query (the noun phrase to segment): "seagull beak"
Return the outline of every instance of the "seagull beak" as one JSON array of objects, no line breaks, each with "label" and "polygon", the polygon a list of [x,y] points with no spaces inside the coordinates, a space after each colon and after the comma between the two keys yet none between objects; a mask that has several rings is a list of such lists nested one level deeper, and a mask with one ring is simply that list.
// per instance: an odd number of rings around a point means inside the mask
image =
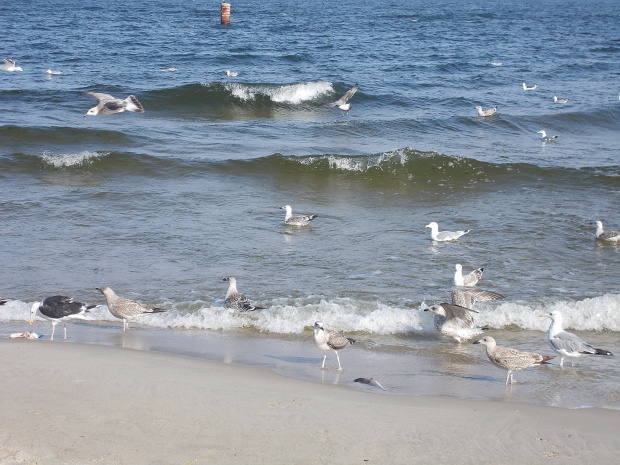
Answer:
[{"label": "seagull beak", "polygon": [[428,224],[424,227],[427,228],[431,227],[430,224]]},{"label": "seagull beak", "polygon": [[31,318],[29,322],[30,325],[34,324],[33,323],[33,319]]}]

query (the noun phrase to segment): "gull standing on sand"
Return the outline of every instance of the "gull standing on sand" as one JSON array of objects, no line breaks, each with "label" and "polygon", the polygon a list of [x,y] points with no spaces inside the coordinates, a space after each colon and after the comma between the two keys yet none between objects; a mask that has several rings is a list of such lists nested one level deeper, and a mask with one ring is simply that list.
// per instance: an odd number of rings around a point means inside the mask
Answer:
[{"label": "gull standing on sand", "polygon": [[342,369],[339,358],[338,351],[344,349],[355,342],[355,339],[348,338],[332,330],[326,330],[321,322],[317,321],[314,325],[314,331],[313,335],[315,343],[321,350],[326,351],[322,365],[323,370],[325,367],[325,363],[328,350],[333,350],[336,354],[339,366],[337,370],[342,371]]},{"label": "gull standing on sand", "polygon": [[478,106],[474,108],[478,110],[478,115],[481,117],[486,117],[491,116],[495,114],[497,110],[497,106],[491,108],[487,110],[483,110],[481,106]]},{"label": "gull standing on sand", "polygon": [[86,95],[96,98],[100,102],[96,106],[91,108],[84,116],[106,115],[128,111],[136,113],[143,113],[144,111],[142,106],[135,96],[130,95],[124,100],[116,98],[108,94],[92,92],[87,92]]},{"label": "gull standing on sand", "polygon": [[556,310],[551,312],[547,315],[541,315],[541,317],[547,316],[552,319],[547,334],[548,341],[553,350],[557,352],[561,357],[559,365],[563,367],[564,357],[579,357],[583,354],[604,355],[613,355],[607,350],[595,348],[591,345],[583,340],[575,334],[564,331],[562,327],[562,316],[560,312]]},{"label": "gull standing on sand", "polygon": [[612,231],[603,231],[603,225],[601,221],[596,221],[596,231],[595,235],[596,239],[606,241],[620,241],[620,231],[616,230]]},{"label": "gull standing on sand", "polygon": [[236,286],[236,278],[232,277],[225,277],[222,281],[229,281],[229,286],[226,295],[225,299],[225,303],[226,307],[232,309],[237,310],[242,312],[258,310],[264,309],[264,307],[253,306],[248,298],[244,295],[238,292]]},{"label": "gull standing on sand", "polygon": [[454,284],[457,286],[475,286],[482,277],[483,273],[483,268],[477,269],[464,276],[462,273],[462,264],[455,264]]},{"label": "gull standing on sand", "polygon": [[446,336],[453,338],[459,343],[480,333],[481,329],[475,327],[472,312],[479,313],[473,307],[474,303],[478,301],[486,301],[503,299],[504,295],[480,289],[464,289],[451,292],[452,304],[444,303],[427,308],[423,311],[431,311],[435,314],[433,323],[436,331]]},{"label": "gull standing on sand", "polygon": [[537,85],[526,85],[525,81],[524,83],[523,81],[523,90],[526,91],[533,90],[537,88]]},{"label": "gull standing on sand", "polygon": [[117,296],[111,288],[104,286],[97,289],[104,294],[110,313],[115,317],[123,320],[123,332],[125,332],[128,327],[127,320],[147,314],[159,313],[167,311],[165,309],[149,307],[135,301],[125,298]]},{"label": "gull standing on sand", "polygon": [[453,241],[457,240],[461,236],[470,232],[470,230],[460,231],[446,231],[438,232],[438,224],[435,222],[431,222],[424,227],[431,228],[431,235],[433,240],[438,241]]},{"label": "gull standing on sand", "polygon": [[506,381],[506,385],[514,383],[512,373],[520,370],[545,363],[557,356],[542,356],[536,353],[526,352],[522,352],[515,349],[497,346],[493,337],[487,336],[473,343],[474,344],[482,344],[486,346],[486,350],[487,356],[492,363],[497,367],[508,371]]},{"label": "gull standing on sand", "polygon": [[313,219],[317,217],[317,215],[306,215],[292,216],[292,208],[288,204],[284,206],[279,208],[285,210],[285,224],[287,225],[300,226],[304,226],[309,224]]},{"label": "gull standing on sand", "polygon": [[568,99],[566,98],[559,98],[556,96],[554,96],[553,99],[554,102],[557,103],[567,103],[568,101]]},{"label": "gull standing on sand", "polygon": [[71,319],[77,318],[85,313],[89,309],[96,307],[96,305],[90,306],[75,301],[70,297],[59,295],[45,298],[43,301],[34,303],[31,308],[29,323],[32,325],[35,317],[37,314],[52,323],[52,332],[50,340],[53,340],[54,333],[56,324],[62,321],[64,330],[64,339],[67,339],[65,321]]},{"label": "gull standing on sand", "polygon": [[351,89],[344,94],[341,98],[334,102],[327,104],[328,107],[333,107],[337,106],[341,110],[343,115],[351,110],[351,103],[347,103],[349,99],[351,99],[358,89],[358,84],[356,83]]},{"label": "gull standing on sand", "polygon": [[537,133],[541,134],[541,141],[544,143],[551,142],[555,142],[558,137],[558,135],[551,136],[547,136],[545,130],[539,130],[541,131],[537,131]]},{"label": "gull standing on sand", "polygon": [[10,72],[22,72],[23,70],[21,67],[17,66],[15,60],[7,58],[4,58],[4,62],[2,66],[0,66],[0,69]]}]

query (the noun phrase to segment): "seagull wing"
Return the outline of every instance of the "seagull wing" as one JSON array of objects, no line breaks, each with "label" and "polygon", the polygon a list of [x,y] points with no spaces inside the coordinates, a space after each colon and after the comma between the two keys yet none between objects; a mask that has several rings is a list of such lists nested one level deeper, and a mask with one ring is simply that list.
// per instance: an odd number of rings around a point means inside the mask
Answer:
[{"label": "seagull wing", "polygon": [[453,305],[457,305],[472,310],[475,302],[482,301],[497,300],[504,299],[503,295],[493,292],[480,289],[464,289],[452,291],[451,296]]},{"label": "seagull wing", "polygon": [[473,317],[470,313],[475,310],[473,310],[462,306],[444,303],[440,305],[445,309],[446,315],[446,322],[450,320],[458,320],[463,323],[472,328],[474,321]]},{"label": "seagull wing", "polygon": [[588,353],[595,353],[596,349],[576,335],[565,331],[563,331],[548,339],[550,343],[556,350],[566,350],[567,352]]},{"label": "seagull wing", "polygon": [[338,106],[345,104],[354,94],[355,94],[358,89],[358,84],[356,84],[348,91],[338,100],[327,105],[331,107]]},{"label": "seagull wing", "polygon": [[88,92],[84,94],[93,97],[103,103],[113,100],[117,100],[116,98],[108,94],[102,93],[90,92]]}]

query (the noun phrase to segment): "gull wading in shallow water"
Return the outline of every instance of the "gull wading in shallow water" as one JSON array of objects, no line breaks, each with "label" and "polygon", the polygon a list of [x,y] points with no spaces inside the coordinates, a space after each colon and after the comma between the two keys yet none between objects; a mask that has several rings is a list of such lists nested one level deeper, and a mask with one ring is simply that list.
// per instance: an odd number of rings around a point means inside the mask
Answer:
[{"label": "gull wading in shallow water", "polygon": [[547,334],[547,338],[550,345],[553,350],[560,354],[560,366],[563,366],[564,357],[579,357],[584,354],[601,355],[613,355],[607,350],[595,348],[591,345],[583,340],[578,336],[572,333],[564,331],[562,327],[562,314],[558,311],[553,311],[546,315],[540,315],[542,318],[546,316],[552,319]]},{"label": "gull wading in shallow water", "polygon": [[545,363],[556,357],[554,356],[542,356],[536,353],[524,352],[509,348],[497,346],[494,338],[487,336],[473,343],[474,344],[482,344],[486,346],[486,350],[487,356],[492,363],[497,367],[508,371],[506,381],[506,385],[514,383],[512,373],[516,371]]},{"label": "gull wading in shallow water", "polygon": [[547,136],[546,133],[546,131],[542,130],[536,132],[540,134],[541,134],[541,141],[544,143],[551,142],[555,142],[558,137],[558,135],[551,136]]},{"label": "gull wading in shallow water", "polygon": [[608,241],[620,241],[620,231],[604,231],[602,221],[596,221],[596,231],[595,236],[597,240]]},{"label": "gull wading in shallow water", "polygon": [[325,368],[325,364],[327,353],[327,351],[332,350],[336,353],[338,364],[338,370],[342,372],[342,369],[339,358],[338,351],[344,349],[355,342],[355,339],[348,338],[332,330],[326,330],[321,322],[317,321],[314,325],[314,330],[313,335],[315,343],[321,350],[326,351],[321,368]]},{"label": "gull wading in shallow water", "polygon": [[484,268],[480,268],[473,271],[466,275],[462,274],[462,264],[455,264],[454,284],[457,286],[475,286],[482,277]]},{"label": "gull wading in shallow water", "polygon": [[478,115],[482,117],[486,117],[491,116],[495,114],[497,110],[497,106],[491,108],[487,110],[483,110],[481,106],[478,106],[474,108],[478,111]]},{"label": "gull wading in shallow water", "polygon": [[7,58],[5,58],[2,66],[0,66],[0,69],[10,72],[21,72],[23,71],[21,67],[17,66],[15,60]]},{"label": "gull wading in shallow water", "polygon": [[317,215],[306,215],[292,216],[292,208],[288,204],[280,208],[285,210],[285,224],[289,225],[298,226],[303,226],[308,225],[311,221],[317,217]]},{"label": "gull wading in shallow water", "polygon": [[106,286],[97,289],[105,295],[108,308],[111,314],[115,317],[123,320],[123,332],[125,332],[128,326],[127,320],[147,314],[166,312],[165,309],[149,307],[132,300],[117,296],[112,289]]},{"label": "gull wading in shallow water", "polygon": [[470,230],[460,231],[446,231],[438,232],[438,224],[435,222],[431,222],[424,227],[431,228],[431,236],[433,240],[438,241],[455,241],[460,237],[470,232]]},{"label": "gull wading in shallow water", "polygon": [[325,106],[332,107],[337,107],[341,110],[343,115],[351,110],[351,103],[348,103],[348,100],[351,99],[358,89],[358,84],[356,84],[348,91],[338,100],[334,102],[328,104]]},{"label": "gull wading in shallow water", "polygon": [[236,286],[236,278],[232,277],[227,277],[222,280],[229,282],[229,286],[226,295],[225,299],[225,303],[226,307],[232,309],[237,310],[242,312],[258,310],[265,309],[262,307],[253,306],[248,298],[244,295],[238,292]]},{"label": "gull wading in shallow water", "polygon": [[128,111],[136,113],[143,113],[144,109],[136,97],[130,95],[124,100],[116,98],[108,94],[92,92],[87,92],[86,95],[96,98],[100,102],[96,106],[91,108],[84,116],[106,115]]},{"label": "gull wading in shallow water", "polygon": [[67,339],[65,321],[76,318],[82,315],[89,309],[96,307],[96,305],[88,306],[82,303],[74,301],[71,297],[57,295],[45,299],[41,302],[37,302],[32,305],[30,315],[30,324],[33,324],[34,318],[38,314],[52,323],[52,332],[50,340],[53,340],[56,323],[63,322],[64,334],[64,339]]}]

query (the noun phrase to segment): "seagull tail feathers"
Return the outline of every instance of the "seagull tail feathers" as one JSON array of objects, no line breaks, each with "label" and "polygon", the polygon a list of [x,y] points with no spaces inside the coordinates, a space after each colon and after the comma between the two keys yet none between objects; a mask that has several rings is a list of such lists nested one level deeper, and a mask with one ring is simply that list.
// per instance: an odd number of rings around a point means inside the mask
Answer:
[{"label": "seagull tail feathers", "polygon": [[124,100],[127,104],[127,110],[133,112],[138,113],[142,113],[145,111],[144,110],[141,104],[134,95],[130,95]]},{"label": "seagull tail feathers", "polygon": [[356,339],[349,338],[345,338],[352,344],[354,344],[356,341]]},{"label": "seagull tail feathers", "polygon": [[553,355],[551,356],[546,355],[548,356],[542,356],[542,360],[538,363],[541,364],[545,364],[549,363],[549,361],[557,357]]},{"label": "seagull tail feathers", "polygon": [[612,353],[606,350],[602,349],[595,348],[595,355],[613,355]]}]

